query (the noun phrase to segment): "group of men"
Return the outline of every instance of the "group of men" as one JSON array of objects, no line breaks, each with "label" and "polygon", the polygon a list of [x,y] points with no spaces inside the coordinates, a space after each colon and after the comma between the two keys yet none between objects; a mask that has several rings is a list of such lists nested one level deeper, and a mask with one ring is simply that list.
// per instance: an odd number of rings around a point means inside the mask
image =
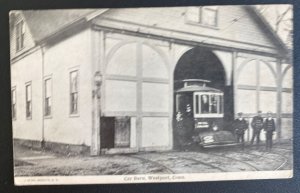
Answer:
[{"label": "group of men", "polygon": [[[275,122],[272,116],[272,113],[270,112],[267,113],[267,117],[264,119],[262,116],[262,112],[258,111],[257,115],[253,117],[252,121],[251,122],[251,126],[253,130],[253,136],[252,134],[251,144],[253,144],[255,139],[256,139],[256,145],[257,149],[260,142],[260,134],[263,129],[266,133],[266,149],[267,151],[271,150],[272,146],[272,139],[273,133],[275,130]],[[238,118],[234,120],[233,124],[234,134],[235,132],[237,138],[237,142],[241,143],[242,145],[242,149],[244,149],[244,137],[245,131],[249,128],[249,124],[248,123],[243,117],[243,113],[239,111],[238,115]]]}]

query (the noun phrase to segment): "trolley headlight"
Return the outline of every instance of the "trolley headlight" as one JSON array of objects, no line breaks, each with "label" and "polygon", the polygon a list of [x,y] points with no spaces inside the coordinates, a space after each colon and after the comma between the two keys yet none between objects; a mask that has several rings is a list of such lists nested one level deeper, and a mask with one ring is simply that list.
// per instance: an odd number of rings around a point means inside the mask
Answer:
[{"label": "trolley headlight", "polygon": [[212,129],[214,130],[212,131],[218,131],[218,129],[219,129],[217,125],[213,125]]}]

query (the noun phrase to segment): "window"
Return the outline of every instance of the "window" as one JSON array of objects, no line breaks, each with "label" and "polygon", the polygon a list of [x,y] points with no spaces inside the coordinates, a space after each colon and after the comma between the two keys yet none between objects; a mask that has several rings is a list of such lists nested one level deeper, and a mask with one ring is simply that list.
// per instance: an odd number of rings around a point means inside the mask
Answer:
[{"label": "window", "polygon": [[210,115],[215,116],[221,116],[223,113],[223,95],[219,93],[195,93],[194,95],[195,117],[210,116]]},{"label": "window", "polygon": [[17,51],[21,50],[24,46],[24,40],[25,32],[25,28],[24,21],[22,20],[16,24],[16,49]]},{"label": "window", "polygon": [[51,115],[52,105],[52,83],[51,79],[46,79],[45,82],[45,105],[44,103],[45,107],[44,107],[45,109],[44,114],[45,116],[49,116]]},{"label": "window", "polygon": [[209,95],[201,95],[201,113],[209,113]]},{"label": "window", "polygon": [[204,6],[206,7],[201,7],[200,10],[200,23],[204,25],[211,26],[217,27],[215,26],[217,26],[217,22],[218,8],[217,6]]},{"label": "window", "polygon": [[11,106],[12,104],[11,110],[12,108],[12,119],[16,119],[16,90],[14,87],[11,92],[11,97],[12,97],[11,101],[12,99],[12,103]]},{"label": "window", "polygon": [[189,7],[187,11],[186,16],[187,21],[193,24],[199,24],[204,26],[217,27],[218,23],[217,18],[218,20],[218,7],[216,6],[205,6],[201,7]]},{"label": "window", "polygon": [[26,87],[26,118],[31,118],[32,116],[32,104],[31,89],[31,84],[27,84]]},{"label": "window", "polygon": [[[192,99],[192,95],[190,94],[177,94],[176,97],[176,112],[180,112],[182,113],[186,112],[187,108],[189,108],[189,110],[193,110],[190,108],[193,108],[191,103]],[[197,107],[196,108],[197,110]]]},{"label": "window", "polygon": [[70,114],[78,114],[78,71],[73,71],[71,72],[70,73]]}]

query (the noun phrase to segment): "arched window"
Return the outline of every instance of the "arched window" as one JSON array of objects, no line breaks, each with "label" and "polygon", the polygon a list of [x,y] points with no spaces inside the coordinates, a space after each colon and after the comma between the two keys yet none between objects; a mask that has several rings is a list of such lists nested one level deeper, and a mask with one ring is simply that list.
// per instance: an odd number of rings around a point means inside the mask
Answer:
[{"label": "arched window", "polygon": [[282,87],[285,88],[292,88],[293,84],[293,72],[292,68],[289,68],[285,73],[282,80]]},{"label": "arched window", "polygon": [[256,62],[255,60],[251,60],[243,66],[240,66],[240,71],[238,75],[237,85],[248,85],[255,86],[257,82],[256,77],[257,77]]},{"label": "arched window", "polygon": [[125,45],[124,45],[119,48],[115,52],[109,60],[107,65],[106,73],[112,75],[119,75],[136,76],[137,70],[136,72],[137,56],[137,44],[135,43],[130,43]]},{"label": "arched window", "polygon": [[167,79],[168,77],[168,70],[166,67],[166,65],[162,58],[156,50],[147,45],[143,45],[142,48],[142,53],[143,73],[143,77],[154,78],[158,78]]},{"label": "arched window", "polygon": [[285,91],[290,91],[288,92],[282,92],[282,112],[285,113],[292,113],[293,111],[293,97],[292,90],[291,90],[293,86],[293,72],[292,68],[285,67],[284,73],[282,81],[282,87],[284,90]]},{"label": "arched window", "polygon": [[271,67],[275,67],[274,66],[274,65],[272,66],[272,64],[268,64],[270,65],[269,67],[267,63],[261,62],[259,64],[259,73],[260,71],[259,80],[260,86],[269,86],[276,87],[276,82],[275,77],[270,68]]},{"label": "arched window", "polygon": [[[166,63],[162,55],[156,47],[145,43],[133,42],[121,46],[115,50],[113,47],[106,66],[107,81],[106,79],[106,105],[105,110],[117,112],[133,112],[137,111],[138,101],[141,101],[142,110],[146,112],[167,112],[169,107],[169,94],[168,79],[169,75]],[[138,93],[142,93],[141,96],[137,96]]]},{"label": "arched window", "polygon": [[265,112],[269,111],[276,112],[277,101],[276,84],[276,80],[274,75],[274,71],[273,71],[275,64],[269,63],[259,60],[254,59],[248,61],[248,63],[240,65],[240,72],[238,76],[237,85],[238,83],[237,99],[238,111],[250,113],[254,113],[258,110]]}]

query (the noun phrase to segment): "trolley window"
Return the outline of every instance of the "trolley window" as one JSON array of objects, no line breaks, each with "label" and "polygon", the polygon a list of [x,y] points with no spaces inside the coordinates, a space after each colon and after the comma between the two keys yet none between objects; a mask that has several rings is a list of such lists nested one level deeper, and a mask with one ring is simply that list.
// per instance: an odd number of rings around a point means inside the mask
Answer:
[{"label": "trolley window", "polygon": [[[192,100],[192,96],[194,95],[190,94],[177,94],[176,97],[176,112],[180,112],[184,114],[185,113],[188,111],[192,111],[193,113]],[[199,112],[199,109],[198,110]]]},{"label": "trolley window", "polygon": [[216,115],[217,116],[222,116],[223,112],[223,94],[221,93],[194,93],[194,111],[195,117],[199,117],[212,116]]},{"label": "trolley window", "polygon": [[201,95],[201,101],[200,105],[201,113],[208,113],[210,112],[209,99],[209,95],[205,94],[203,95]]}]

